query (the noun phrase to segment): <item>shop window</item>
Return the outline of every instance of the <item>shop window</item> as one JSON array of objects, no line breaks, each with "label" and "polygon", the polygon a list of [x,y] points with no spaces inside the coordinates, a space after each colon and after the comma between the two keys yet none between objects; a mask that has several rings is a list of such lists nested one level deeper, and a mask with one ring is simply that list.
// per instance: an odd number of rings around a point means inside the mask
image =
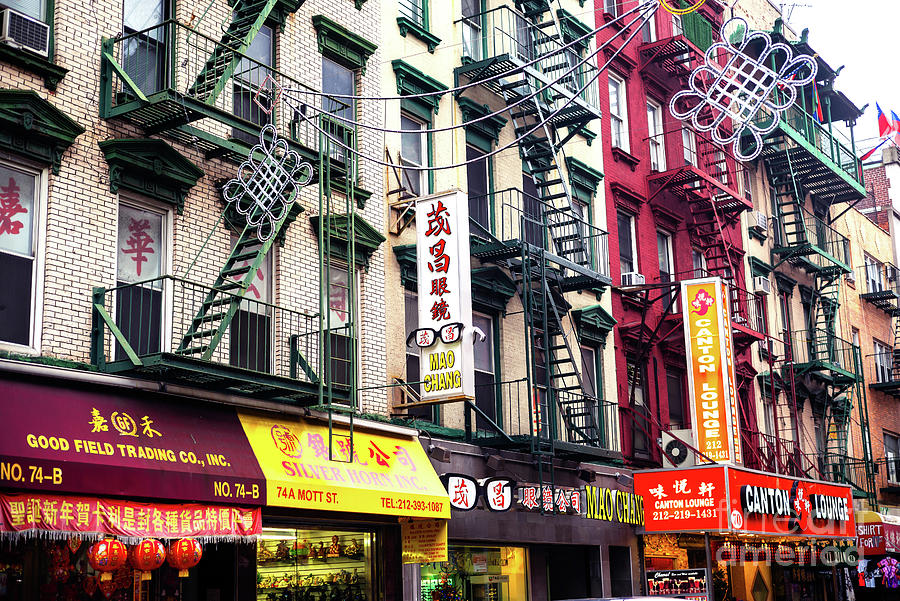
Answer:
[{"label": "shop window", "polygon": [[617,212],[617,222],[620,262],[620,270],[621,274],[636,272],[638,269],[636,258],[637,258],[637,251],[635,243],[634,217],[627,213]]},{"label": "shop window", "polygon": [[422,564],[420,571],[421,600],[454,599],[464,599],[472,601],[516,601],[529,599],[526,549],[521,547],[479,547],[450,545],[448,553],[449,561],[442,563]]},{"label": "shop window", "polygon": [[884,455],[886,462],[886,475],[888,482],[895,483],[900,482],[900,437],[892,433],[884,432],[883,436],[884,444]]},{"label": "shop window", "polygon": [[466,160],[470,162],[466,166],[469,209],[469,216],[486,231],[490,232],[490,210],[489,181],[488,158],[483,158],[486,153],[468,144],[466,150]]},{"label": "shop window", "polygon": [[332,263],[330,271],[329,280],[329,311],[330,315],[329,334],[330,348],[329,377],[332,384],[345,387],[350,387],[354,372],[354,351],[355,339],[352,335],[351,326],[351,320],[354,314],[358,314],[358,307],[353,311],[350,305],[350,285],[349,274],[346,266]]},{"label": "shop window", "polygon": [[608,549],[611,592],[611,597],[627,597],[633,595],[631,555],[631,548],[623,546],[610,545]]},{"label": "shop window", "polygon": [[[473,313],[473,326],[480,329],[485,335],[484,341],[474,345],[475,387],[475,402],[477,407],[495,423],[498,423],[499,416],[497,405],[495,348],[494,343],[494,320],[488,315]],[[488,430],[492,429],[485,419],[479,415],[476,420],[476,429],[481,430]]]},{"label": "shop window", "polygon": [[[112,300],[117,324],[129,345],[140,356],[157,353],[161,351],[162,335],[164,281],[159,278],[167,272],[167,245],[166,226],[168,212],[121,201],[119,208],[118,225],[116,294]],[[126,353],[117,341],[115,352],[116,360],[126,359]]]},{"label": "shop window", "polygon": [[400,160],[402,166],[411,167],[402,171],[402,185],[411,196],[418,196],[427,193],[425,172],[412,167],[426,167],[427,140],[423,131],[426,127],[424,123],[404,113],[401,117],[401,155]]},{"label": "shop window", "polygon": [[[295,599],[299,598],[330,599],[376,599],[376,588],[374,584],[376,573],[374,562],[376,538],[372,532],[316,528],[264,528],[257,546],[257,599]],[[301,590],[300,597],[291,596],[292,590],[296,596]]]},{"label": "shop window", "polygon": [[[271,79],[274,53],[274,32],[271,27],[263,25],[245,53],[252,60],[240,59],[233,75],[233,114],[257,126],[261,126],[269,122],[273,96],[264,88],[260,88],[267,79]],[[250,144],[257,143],[259,137],[235,128],[233,133],[234,137]]]},{"label": "shop window", "polygon": [[[260,372],[267,372],[271,370],[273,352],[272,327],[272,294],[273,282],[272,255],[275,250],[270,250],[254,277],[229,327],[229,361],[231,365]],[[232,234],[232,247],[240,240],[238,235]],[[252,260],[247,259],[236,266],[248,266]],[[249,247],[246,251],[257,251],[259,247]],[[245,276],[234,276],[234,280],[239,280]]]},{"label": "shop window", "polygon": [[625,80],[610,72],[608,80],[609,99],[610,107],[611,143],[613,148],[620,148],[626,152],[630,152],[630,145],[628,127],[627,111],[626,88]]},{"label": "shop window", "polygon": [[[672,236],[669,232],[657,231],[657,244],[659,267],[659,280],[661,284],[671,284],[675,282],[675,278]],[[678,311],[677,298],[677,290],[673,285],[665,308],[674,313]]]},{"label": "shop window", "polygon": [[[125,0],[123,4],[123,20],[124,32],[128,37],[124,42],[122,54],[122,65],[125,71],[139,89],[147,96],[165,88],[167,82],[166,71],[166,26],[162,24],[168,17],[167,0]],[[26,2],[35,6],[43,2]],[[16,7],[16,1],[11,6]]]},{"label": "shop window", "polygon": [[40,232],[42,175],[38,172],[0,164],[0,201],[3,205],[4,221],[0,221],[0,270],[6,282],[16,284],[3,286],[0,290],[0,347],[6,344],[36,350],[41,317],[38,271],[38,243]]},{"label": "shop window", "polygon": [[666,167],[665,146],[663,123],[663,110],[661,105],[652,101],[648,101],[646,105],[647,107],[648,131],[648,140],[650,152],[650,161],[651,169],[655,171],[665,171]]}]

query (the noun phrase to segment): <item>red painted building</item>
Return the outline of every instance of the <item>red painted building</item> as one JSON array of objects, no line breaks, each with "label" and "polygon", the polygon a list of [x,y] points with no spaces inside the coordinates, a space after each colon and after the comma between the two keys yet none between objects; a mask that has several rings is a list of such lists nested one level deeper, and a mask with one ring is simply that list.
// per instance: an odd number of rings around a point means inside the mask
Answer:
[{"label": "red painted building", "polygon": [[[746,293],[740,221],[745,210],[752,208],[743,168],[726,149],[713,144],[707,134],[696,132],[671,115],[668,106],[673,95],[685,87],[689,72],[703,61],[703,53],[718,34],[724,6],[714,0],[708,0],[699,11],[680,18],[660,8],[647,24],[632,11],[637,1],[597,0],[596,26],[608,25],[598,34],[598,46],[606,46],[599,56],[600,65],[610,61],[600,80],[603,117],[599,134],[603,142],[613,298],[618,395],[621,418],[623,454],[637,465],[655,465],[663,460],[657,440],[665,429],[690,428],[681,298],[677,294],[679,280],[720,275],[731,284],[733,330],[742,424],[755,429],[751,382],[755,374],[749,360],[750,343],[763,337],[765,313],[759,306],[765,299]],[[641,29],[619,54],[614,53],[636,29]]]}]

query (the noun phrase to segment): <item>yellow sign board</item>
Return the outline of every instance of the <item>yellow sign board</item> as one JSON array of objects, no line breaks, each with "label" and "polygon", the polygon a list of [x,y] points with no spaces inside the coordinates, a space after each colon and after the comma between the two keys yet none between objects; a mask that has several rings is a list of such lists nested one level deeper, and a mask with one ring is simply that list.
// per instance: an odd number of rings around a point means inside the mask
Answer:
[{"label": "yellow sign board", "polygon": [[266,479],[267,505],[283,507],[427,518],[450,518],[449,500],[446,492],[419,442],[415,438],[377,434],[356,430],[350,435],[349,429],[333,425],[331,438],[327,425],[289,417],[279,418],[240,413],[240,421]]},{"label": "yellow sign board", "polygon": [[402,553],[402,560],[404,564],[415,563],[419,564],[448,561],[448,520],[409,520],[401,523]]}]

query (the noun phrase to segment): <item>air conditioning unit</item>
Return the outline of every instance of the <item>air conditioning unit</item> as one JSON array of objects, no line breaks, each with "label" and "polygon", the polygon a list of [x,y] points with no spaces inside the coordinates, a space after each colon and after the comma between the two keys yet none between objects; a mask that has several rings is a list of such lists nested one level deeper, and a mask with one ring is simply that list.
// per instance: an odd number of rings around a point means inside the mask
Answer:
[{"label": "air conditioning unit", "polygon": [[674,468],[683,468],[695,466],[696,461],[695,452],[691,450],[688,445],[695,446],[692,429],[676,429],[662,432],[663,467]]},{"label": "air conditioning unit", "polygon": [[622,282],[622,286],[636,286],[645,284],[645,278],[643,274],[636,272],[630,272],[626,273],[623,273],[621,277]]},{"label": "air conditioning unit", "polygon": [[764,213],[760,211],[751,211],[748,215],[748,227],[754,229],[760,233],[767,233],[768,229],[768,216]]},{"label": "air conditioning unit", "polygon": [[50,28],[48,24],[11,9],[7,8],[0,11],[0,42],[14,47],[30,51],[48,58]]},{"label": "air conditioning unit", "polygon": [[755,276],[753,279],[753,292],[759,293],[767,295],[771,293],[771,283],[768,277],[764,276]]},{"label": "air conditioning unit", "polygon": [[856,280],[856,276],[854,271],[852,270],[845,274],[845,279],[848,283],[855,284]]}]

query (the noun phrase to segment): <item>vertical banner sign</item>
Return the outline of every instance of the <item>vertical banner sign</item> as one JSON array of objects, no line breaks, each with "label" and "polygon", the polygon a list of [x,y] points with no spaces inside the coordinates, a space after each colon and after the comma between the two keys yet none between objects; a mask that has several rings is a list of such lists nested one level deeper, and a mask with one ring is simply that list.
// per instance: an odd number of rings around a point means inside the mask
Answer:
[{"label": "vertical banner sign", "polygon": [[683,308],[693,432],[699,450],[714,462],[737,464],[741,462],[732,341],[730,331],[731,325],[726,292],[726,288],[719,277],[682,281]]},{"label": "vertical banner sign", "polygon": [[416,203],[417,260],[419,328],[416,332],[415,344],[420,348],[420,371],[422,383],[422,401],[441,402],[466,398],[474,399],[474,365],[473,346],[474,334],[472,325],[468,201],[466,194],[456,190],[421,198]]}]

